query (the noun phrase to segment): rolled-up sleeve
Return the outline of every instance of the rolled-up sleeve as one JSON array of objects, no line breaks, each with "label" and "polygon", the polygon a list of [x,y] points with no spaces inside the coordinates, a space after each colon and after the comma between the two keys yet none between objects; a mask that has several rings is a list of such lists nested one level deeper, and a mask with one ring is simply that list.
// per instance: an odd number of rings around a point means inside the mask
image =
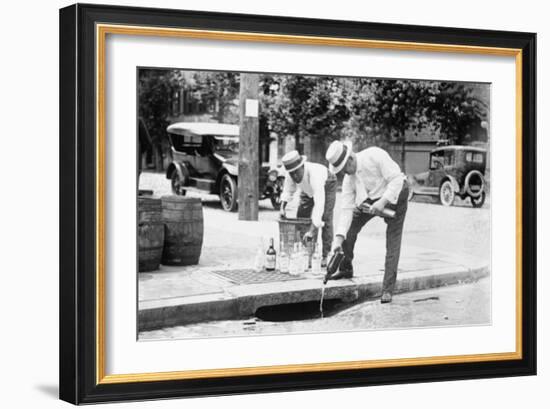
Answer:
[{"label": "rolled-up sleeve", "polygon": [[356,191],[355,181],[354,180],[355,176],[346,175],[343,180],[339,218],[335,234],[343,236],[345,238],[352,222],[355,205]]},{"label": "rolled-up sleeve", "polygon": [[281,202],[289,202],[291,201],[293,196],[297,189],[297,185],[296,184],[288,174],[286,174],[283,187],[283,191],[281,195]]},{"label": "rolled-up sleeve", "polygon": [[404,175],[398,165],[385,150],[378,150],[377,161],[381,174],[387,185],[385,190],[382,196],[392,204],[396,204],[403,185]]},{"label": "rolled-up sleeve", "polygon": [[322,168],[312,173],[310,177],[311,185],[313,192],[314,206],[312,212],[312,222],[317,229],[324,226],[322,219],[324,211],[325,203],[325,185],[327,178],[327,173],[326,169]]}]

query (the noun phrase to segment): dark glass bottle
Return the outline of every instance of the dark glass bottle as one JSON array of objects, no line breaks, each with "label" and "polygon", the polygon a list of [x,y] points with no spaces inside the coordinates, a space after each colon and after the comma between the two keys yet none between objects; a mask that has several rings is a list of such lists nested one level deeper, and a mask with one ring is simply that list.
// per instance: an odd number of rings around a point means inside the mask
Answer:
[{"label": "dark glass bottle", "polygon": [[270,240],[270,244],[267,250],[266,255],[266,262],[265,267],[267,271],[274,271],[276,267],[276,251],[274,247],[274,241],[272,237]]}]

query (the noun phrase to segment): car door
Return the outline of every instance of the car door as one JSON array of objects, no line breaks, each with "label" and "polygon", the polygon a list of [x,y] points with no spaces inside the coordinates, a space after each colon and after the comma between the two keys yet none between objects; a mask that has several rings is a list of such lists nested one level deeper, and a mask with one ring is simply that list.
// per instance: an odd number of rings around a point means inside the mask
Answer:
[{"label": "car door", "polygon": [[180,136],[181,142],[176,149],[180,152],[182,157],[181,159],[185,164],[187,166],[191,176],[196,176],[200,173],[197,167],[197,156],[196,154],[197,150],[200,146],[202,139],[201,137],[187,131]]},{"label": "car door", "polygon": [[430,168],[428,177],[427,182],[425,187],[426,193],[433,194],[439,194],[439,188],[442,180],[445,175],[445,155],[446,151],[440,150],[441,151],[432,152],[430,156]]},{"label": "car door", "polygon": [[212,158],[212,148],[210,145],[210,135],[195,135],[196,147],[194,151],[194,156],[193,160],[195,169],[199,178],[209,179],[213,179]]}]

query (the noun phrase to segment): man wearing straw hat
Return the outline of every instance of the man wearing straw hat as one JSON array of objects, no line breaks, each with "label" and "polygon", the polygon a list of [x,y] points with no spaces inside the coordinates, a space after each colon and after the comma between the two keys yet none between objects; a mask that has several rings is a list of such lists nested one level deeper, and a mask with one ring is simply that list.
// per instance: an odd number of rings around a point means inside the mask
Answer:
[{"label": "man wearing straw hat", "polygon": [[[326,158],[330,163],[329,168],[334,174],[344,173],[344,177],[342,186],[341,209],[333,246],[334,250],[341,248],[345,256],[337,273],[333,275],[330,279],[349,278],[353,277],[353,269],[352,262],[354,255],[354,247],[358,234],[366,223],[374,216],[382,216],[385,208],[395,210],[395,216],[391,218],[384,218],[386,225],[386,245],[385,270],[382,288],[381,303],[391,302],[396,279],[401,247],[402,232],[408,203],[408,184],[405,176],[398,165],[385,150],[377,147],[371,147],[356,153],[352,151],[351,146],[340,141],[334,141],[329,147],[326,153]],[[365,206],[370,210],[365,213]]]},{"label": "man wearing straw hat", "polygon": [[322,266],[326,266],[326,259],[330,251],[333,238],[333,213],[336,197],[337,180],[335,176],[323,165],[306,161],[306,157],[293,150],[284,155],[282,161],[289,177],[285,178],[281,200],[280,214],[282,218],[286,217],[286,204],[291,201],[296,191],[300,188],[300,201],[297,212],[297,217],[312,218],[312,228],[306,233],[306,237],[316,238],[317,229],[322,228]]}]

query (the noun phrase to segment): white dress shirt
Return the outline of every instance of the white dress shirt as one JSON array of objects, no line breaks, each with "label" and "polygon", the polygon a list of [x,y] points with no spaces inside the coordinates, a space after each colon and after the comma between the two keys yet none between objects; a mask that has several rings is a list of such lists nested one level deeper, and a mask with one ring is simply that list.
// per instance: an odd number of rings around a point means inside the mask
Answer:
[{"label": "white dress shirt", "polygon": [[304,162],[304,175],[300,183],[295,183],[287,172],[281,197],[281,201],[287,202],[291,201],[293,196],[298,189],[309,197],[313,198],[314,202],[314,206],[312,212],[312,222],[317,229],[323,226],[322,216],[324,212],[325,202],[325,186],[328,176],[328,169],[324,166],[320,164],[309,162]]},{"label": "white dress shirt", "polygon": [[351,175],[346,174],[343,180],[341,202],[341,210],[337,227],[336,234],[345,237],[351,225],[353,214],[353,210],[367,199],[377,200],[382,197],[386,198],[391,204],[396,204],[404,182],[405,176],[401,171],[399,166],[390,156],[386,151],[377,147],[370,147],[360,152],[356,153],[357,165],[356,173]]}]

